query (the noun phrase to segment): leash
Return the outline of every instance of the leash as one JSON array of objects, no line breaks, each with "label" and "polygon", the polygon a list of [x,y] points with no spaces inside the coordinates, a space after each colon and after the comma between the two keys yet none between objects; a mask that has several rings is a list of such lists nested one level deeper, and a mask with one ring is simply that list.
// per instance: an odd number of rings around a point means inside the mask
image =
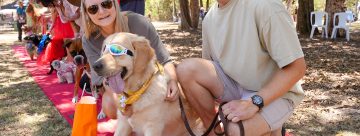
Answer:
[{"label": "leash", "polygon": [[[207,129],[204,134],[200,135],[203,136],[208,136],[212,129],[214,129],[214,133],[218,136],[228,136],[228,123],[231,121],[226,119],[223,112],[222,111],[222,106],[227,103],[225,102],[224,102],[219,105],[218,111],[213,119],[211,124]],[[192,130],[187,119],[183,105],[181,98],[179,96],[179,103],[181,111],[181,116],[187,130],[191,136],[196,136]],[[240,132],[240,136],[245,136],[244,131],[244,127],[242,121],[240,121],[237,123],[239,126]],[[215,129],[223,122],[224,130],[223,132],[217,132]],[[217,120],[218,116],[220,119],[220,121]]]},{"label": "leash", "polygon": [[[181,111],[181,116],[187,130],[191,136],[196,136],[192,130],[187,119],[184,107],[183,108],[183,104],[181,99],[179,96],[179,103]],[[214,127],[215,129],[215,125],[217,121],[218,112],[217,112],[211,124],[207,130],[206,130],[204,134],[200,135],[202,136],[206,136],[209,135],[209,134]]]}]

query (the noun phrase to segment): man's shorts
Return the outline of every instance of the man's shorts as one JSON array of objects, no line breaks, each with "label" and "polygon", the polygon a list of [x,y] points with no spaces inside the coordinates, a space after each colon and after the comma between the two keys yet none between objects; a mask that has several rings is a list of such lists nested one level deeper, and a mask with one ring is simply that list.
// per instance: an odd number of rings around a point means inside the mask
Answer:
[{"label": "man's shorts", "polygon": [[[271,130],[272,131],[281,128],[285,121],[289,119],[293,112],[294,108],[293,102],[290,100],[282,98],[280,98],[262,108],[260,112],[260,114],[265,120],[268,124]],[[219,98],[215,98],[220,102],[228,102],[228,101],[241,99],[244,100],[251,99],[252,96],[256,94],[256,92],[255,91],[247,90],[243,88],[235,81],[227,75],[224,72],[219,63],[215,62],[213,62],[213,66],[214,64],[219,79],[222,83],[224,88],[224,94]]]}]

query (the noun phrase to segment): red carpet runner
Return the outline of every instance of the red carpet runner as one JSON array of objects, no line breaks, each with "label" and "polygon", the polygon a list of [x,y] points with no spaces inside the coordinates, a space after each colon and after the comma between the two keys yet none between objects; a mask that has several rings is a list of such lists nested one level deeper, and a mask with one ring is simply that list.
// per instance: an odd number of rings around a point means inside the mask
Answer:
[{"label": "red carpet runner", "polygon": [[[46,74],[49,70],[49,66],[40,66],[36,64],[36,60],[31,61],[29,56],[27,54],[24,46],[13,46],[14,54],[23,64],[35,81],[37,83],[44,93],[55,106],[60,113],[67,121],[72,127],[72,123],[73,125],[74,109],[75,105],[71,101],[73,94],[73,88],[74,84],[62,84],[58,83],[58,79],[57,79],[55,70],[50,76]],[[104,119],[99,121],[98,126],[98,136],[112,136],[115,130],[115,126],[116,122],[115,120]],[[97,102],[98,108],[98,112],[100,112],[101,101],[99,99]],[[79,89],[79,95],[81,95],[81,91]]]}]

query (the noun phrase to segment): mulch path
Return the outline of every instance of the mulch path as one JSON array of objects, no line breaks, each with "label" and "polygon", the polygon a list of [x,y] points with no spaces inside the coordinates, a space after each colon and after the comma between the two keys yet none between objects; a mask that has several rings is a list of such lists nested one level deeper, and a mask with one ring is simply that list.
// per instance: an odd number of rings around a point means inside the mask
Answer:
[{"label": "mulch path", "polygon": [[[352,24],[351,41],[347,42],[343,36],[335,40],[323,39],[320,34],[316,35],[312,40],[307,36],[299,36],[307,65],[307,71],[303,81],[303,88],[307,96],[303,101],[296,109],[290,120],[286,122],[285,126],[293,135],[360,135],[360,58],[360,22]],[[201,57],[201,30],[193,31],[184,31],[178,30],[176,25],[170,25],[164,28],[158,27],[159,34],[173,57],[178,64],[183,58],[197,57]]]}]

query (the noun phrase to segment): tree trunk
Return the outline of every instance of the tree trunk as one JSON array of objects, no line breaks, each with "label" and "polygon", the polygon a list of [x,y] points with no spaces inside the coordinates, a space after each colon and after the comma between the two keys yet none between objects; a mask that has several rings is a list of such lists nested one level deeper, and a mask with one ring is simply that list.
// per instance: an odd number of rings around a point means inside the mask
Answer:
[{"label": "tree trunk", "polygon": [[358,13],[359,8],[358,10],[358,8],[359,4],[358,6],[359,2],[359,0],[356,0],[355,9],[355,14],[357,17],[358,18],[359,18]]},{"label": "tree trunk", "polygon": [[180,12],[181,22],[180,29],[183,30],[187,30],[191,29],[192,26],[191,27],[191,23],[192,25],[191,20],[189,12],[189,5],[188,0],[179,0],[180,5],[180,9],[181,13]]},{"label": "tree trunk", "polygon": [[299,8],[298,6],[297,19],[297,27],[296,25],[297,30],[300,34],[304,34],[308,35],[309,34],[311,30],[310,15],[313,10],[314,12],[314,0],[299,0],[298,2]]},{"label": "tree trunk", "polygon": [[210,10],[209,9],[209,0],[206,0],[206,11]]},{"label": "tree trunk", "polygon": [[176,0],[173,0],[173,12],[172,13],[173,17],[178,17],[175,15],[177,15],[176,2]]},{"label": "tree trunk", "polygon": [[203,0],[198,1],[200,2],[200,7],[203,7]]},{"label": "tree trunk", "polygon": [[192,0],[190,1],[191,13],[191,17],[192,27],[195,31],[198,27],[199,19],[199,14],[200,10],[199,5],[199,1],[197,0]]},{"label": "tree trunk", "polygon": [[329,18],[328,31],[328,35],[330,35],[331,37],[333,27],[334,25],[333,23],[334,13],[340,12],[344,12],[346,10],[345,3],[344,5],[345,1],[346,0],[326,0],[326,3],[325,10],[328,14]]}]

